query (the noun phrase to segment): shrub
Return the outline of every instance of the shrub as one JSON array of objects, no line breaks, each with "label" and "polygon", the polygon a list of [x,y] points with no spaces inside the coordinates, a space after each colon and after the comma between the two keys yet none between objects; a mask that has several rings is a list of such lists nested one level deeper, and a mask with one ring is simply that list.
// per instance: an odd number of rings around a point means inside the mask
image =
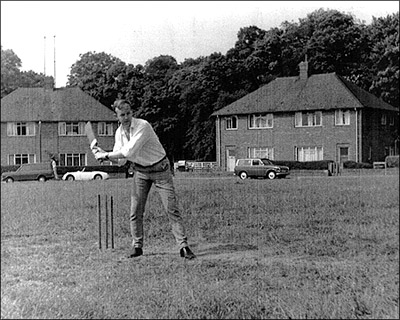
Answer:
[{"label": "shrub", "polygon": [[[110,174],[117,173],[122,173],[126,174],[127,168],[126,166],[108,165],[96,165],[94,166],[57,166],[57,172],[59,175],[63,175],[67,172],[77,171],[82,169],[85,168],[85,171],[101,171],[106,172]],[[21,166],[19,165],[4,165],[6,166],[1,166],[1,173],[13,171],[15,171]]]},{"label": "shrub", "polygon": [[387,156],[385,160],[387,167],[395,167],[399,168],[399,155],[395,155],[397,156]]},{"label": "shrub", "polygon": [[327,170],[328,168],[328,164],[334,162],[331,160],[323,160],[319,161],[307,161],[303,162],[297,161],[273,161],[275,164],[280,165],[288,166],[290,170]]},{"label": "shrub", "polygon": [[373,168],[373,165],[369,163],[358,162],[352,161],[347,161],[343,163],[343,167],[347,169],[369,169]]}]

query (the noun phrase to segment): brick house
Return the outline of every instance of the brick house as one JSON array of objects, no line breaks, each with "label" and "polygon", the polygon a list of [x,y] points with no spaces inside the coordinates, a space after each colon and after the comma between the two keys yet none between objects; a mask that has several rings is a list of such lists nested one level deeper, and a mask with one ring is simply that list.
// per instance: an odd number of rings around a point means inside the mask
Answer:
[{"label": "brick house", "polygon": [[99,142],[104,149],[112,149],[114,142],[114,133],[117,127],[117,120],[113,112],[108,108],[78,88],[54,88],[53,83],[47,82],[44,88],[19,88],[1,99],[1,165],[18,165],[24,163],[48,162],[52,153],[58,158],[60,166],[76,166],[99,165],[89,148],[88,141],[83,127],[87,121],[91,121],[94,129],[98,136]]},{"label": "brick house", "polygon": [[381,161],[388,155],[398,154],[399,142],[398,138],[399,110],[334,73],[308,75],[308,62],[300,62],[300,76],[278,78],[251,93],[213,113],[216,118],[216,156],[217,166],[232,172],[236,158],[255,157],[265,157],[276,160],[314,161],[321,160],[368,162]]}]

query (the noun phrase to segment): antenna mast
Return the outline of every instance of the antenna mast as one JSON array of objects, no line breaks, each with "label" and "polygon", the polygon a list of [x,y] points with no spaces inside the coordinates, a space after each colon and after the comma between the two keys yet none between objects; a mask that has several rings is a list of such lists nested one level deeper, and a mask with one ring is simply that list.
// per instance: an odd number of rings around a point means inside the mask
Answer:
[{"label": "antenna mast", "polygon": [[56,55],[55,40],[56,36],[54,34],[54,89],[56,86],[56,57],[55,59]]},{"label": "antenna mast", "polygon": [[44,75],[46,75],[46,36],[44,36]]}]

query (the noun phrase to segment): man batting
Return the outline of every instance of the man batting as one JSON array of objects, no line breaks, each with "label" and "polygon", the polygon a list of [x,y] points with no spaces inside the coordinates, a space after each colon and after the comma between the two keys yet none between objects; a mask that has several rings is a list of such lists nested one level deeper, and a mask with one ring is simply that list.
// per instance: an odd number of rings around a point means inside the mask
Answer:
[{"label": "man batting", "polygon": [[130,224],[131,232],[133,240],[132,243],[133,250],[129,258],[141,256],[143,253],[143,216],[148,196],[152,185],[154,184],[161,197],[162,203],[168,216],[172,228],[172,232],[180,248],[180,256],[187,259],[192,259],[196,257],[188,245],[187,238],[180,213],[178,208],[171,170],[170,169],[170,164],[165,151],[151,125],[146,120],[133,117],[131,107],[126,100],[117,100],[113,105],[114,111],[120,123],[121,123],[115,134],[115,144],[112,152],[107,152],[96,146],[95,156],[97,160],[109,160],[123,166],[128,161],[133,162],[135,171],[131,201]]}]

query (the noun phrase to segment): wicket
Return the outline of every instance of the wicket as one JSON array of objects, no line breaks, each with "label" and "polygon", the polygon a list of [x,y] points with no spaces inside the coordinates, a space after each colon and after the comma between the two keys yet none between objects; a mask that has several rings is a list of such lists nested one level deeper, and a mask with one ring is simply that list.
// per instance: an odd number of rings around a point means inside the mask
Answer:
[{"label": "wicket", "polygon": [[[109,234],[111,237],[111,248],[114,249],[114,212],[113,196],[110,196],[110,213],[109,215],[108,197],[109,196],[105,195],[105,248],[108,249],[109,243]],[[102,195],[98,194],[98,207],[98,244],[100,251],[102,248],[102,225],[101,200],[101,196]]]}]

